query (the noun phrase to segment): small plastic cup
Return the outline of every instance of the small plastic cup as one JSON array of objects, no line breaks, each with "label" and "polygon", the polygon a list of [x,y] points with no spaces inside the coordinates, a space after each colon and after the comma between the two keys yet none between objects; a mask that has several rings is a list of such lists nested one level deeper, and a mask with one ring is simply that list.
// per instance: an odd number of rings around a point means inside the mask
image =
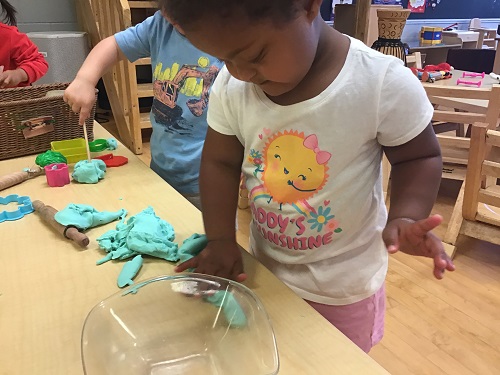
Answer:
[{"label": "small plastic cup", "polygon": [[63,163],[54,163],[48,165],[44,167],[47,181],[48,185],[52,187],[61,187],[65,185],[70,183],[69,171],[67,164]]}]

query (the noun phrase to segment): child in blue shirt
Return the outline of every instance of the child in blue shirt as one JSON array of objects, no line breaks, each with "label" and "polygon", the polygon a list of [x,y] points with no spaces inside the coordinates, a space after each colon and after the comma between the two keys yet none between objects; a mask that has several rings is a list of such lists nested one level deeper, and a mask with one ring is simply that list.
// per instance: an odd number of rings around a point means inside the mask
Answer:
[{"label": "child in blue shirt", "polygon": [[197,49],[164,18],[159,10],[154,15],[137,25],[103,40],[92,50],[74,80],[65,92],[65,100],[75,112],[79,112],[81,122],[88,118],[95,99],[94,89],[100,77],[120,59],[125,58],[132,62],[144,57],[151,57],[153,80],[154,98],[150,118],[153,130],[150,142],[152,159],[151,168],[167,182],[201,210],[198,181],[201,153],[207,129],[206,113],[210,89],[223,63],[219,60]]}]

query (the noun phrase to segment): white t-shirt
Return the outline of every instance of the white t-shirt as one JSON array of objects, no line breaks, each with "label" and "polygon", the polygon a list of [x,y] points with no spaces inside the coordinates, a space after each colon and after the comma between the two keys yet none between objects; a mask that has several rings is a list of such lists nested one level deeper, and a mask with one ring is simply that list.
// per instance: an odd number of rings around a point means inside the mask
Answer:
[{"label": "white t-shirt", "polygon": [[381,184],[381,146],[397,146],[412,140],[424,130],[431,120],[433,109],[420,82],[398,59],[376,52],[357,40],[351,38],[351,45],[343,68],[335,80],[316,97],[293,105],[281,106],[272,102],[258,86],[237,80],[224,68],[218,76],[211,92],[208,116],[209,126],[219,133],[236,136],[244,146],[245,153],[242,167],[250,194],[252,217],[250,246],[254,255],[278,277],[303,298],[320,303],[334,305],[350,304],[371,296],[382,286],[387,272],[388,256],[381,235],[387,219]]}]

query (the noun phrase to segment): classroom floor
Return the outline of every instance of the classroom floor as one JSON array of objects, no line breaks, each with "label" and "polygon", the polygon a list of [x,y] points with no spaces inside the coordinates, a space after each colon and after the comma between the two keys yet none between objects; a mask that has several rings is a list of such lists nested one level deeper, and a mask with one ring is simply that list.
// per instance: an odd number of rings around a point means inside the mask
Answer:
[{"label": "classroom floor", "polygon": [[[393,375],[498,375],[500,370],[500,270],[500,246],[464,237],[460,239],[454,261],[457,269],[454,273],[448,273],[442,281],[435,280],[432,274],[431,260],[399,254],[391,256],[386,284],[387,296],[387,307],[385,335],[381,343],[371,350],[370,355]],[[438,236],[443,237],[460,187],[458,182],[444,180],[433,212],[444,216],[444,224],[435,231]],[[238,242],[245,247],[248,243],[248,230],[251,217],[249,208],[238,212]],[[149,166],[150,154],[147,131],[143,131],[146,141],[143,146],[144,153],[139,156]],[[116,129],[112,120],[101,124],[116,136]],[[331,361],[335,360],[334,352]]]}]

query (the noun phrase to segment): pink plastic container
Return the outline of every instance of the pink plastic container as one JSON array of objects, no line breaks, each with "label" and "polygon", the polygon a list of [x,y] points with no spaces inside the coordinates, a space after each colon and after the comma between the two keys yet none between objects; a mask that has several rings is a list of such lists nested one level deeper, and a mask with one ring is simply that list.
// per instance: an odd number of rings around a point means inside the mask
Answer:
[{"label": "pink plastic container", "polygon": [[63,163],[54,163],[44,167],[47,181],[48,185],[52,187],[61,187],[65,185],[70,183],[69,173],[67,164]]}]

